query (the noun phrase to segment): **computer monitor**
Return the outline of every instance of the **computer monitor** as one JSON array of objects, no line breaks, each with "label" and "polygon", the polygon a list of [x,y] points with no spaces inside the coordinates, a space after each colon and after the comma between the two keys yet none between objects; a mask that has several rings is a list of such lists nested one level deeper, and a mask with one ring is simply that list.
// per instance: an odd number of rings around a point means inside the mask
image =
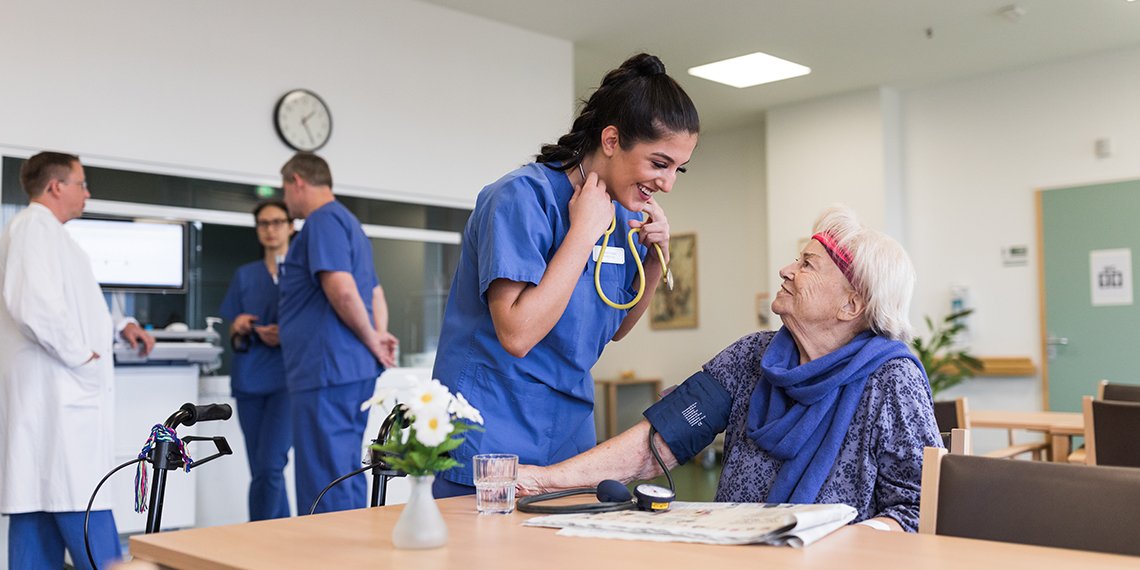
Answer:
[{"label": "computer monitor", "polygon": [[83,217],[69,221],[64,226],[90,258],[96,279],[105,290],[178,293],[185,293],[187,289],[187,258],[188,228],[184,223],[147,219],[112,219]]}]

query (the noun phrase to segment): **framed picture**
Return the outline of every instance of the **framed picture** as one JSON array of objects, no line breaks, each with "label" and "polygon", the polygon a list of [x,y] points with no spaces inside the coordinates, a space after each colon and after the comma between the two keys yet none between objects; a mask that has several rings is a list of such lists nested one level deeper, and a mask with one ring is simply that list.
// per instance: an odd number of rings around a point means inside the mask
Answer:
[{"label": "framed picture", "polygon": [[697,252],[696,233],[672,235],[670,239],[670,267],[674,280],[674,286],[671,291],[665,285],[659,286],[651,300],[650,309],[650,327],[655,330],[670,329],[697,328],[698,323]]}]

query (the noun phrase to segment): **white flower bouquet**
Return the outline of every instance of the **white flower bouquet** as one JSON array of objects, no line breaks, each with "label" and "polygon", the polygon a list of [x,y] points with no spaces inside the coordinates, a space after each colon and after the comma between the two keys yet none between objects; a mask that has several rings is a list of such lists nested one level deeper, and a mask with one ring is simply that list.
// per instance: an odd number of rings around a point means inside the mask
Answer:
[{"label": "white flower bouquet", "polygon": [[386,462],[396,469],[413,476],[429,475],[458,466],[458,462],[445,454],[455,449],[465,440],[460,435],[469,430],[482,430],[483,417],[459,392],[454,395],[436,379],[425,381],[407,373],[381,387],[373,398],[363,403],[362,410],[375,406],[396,415],[394,425],[398,428],[390,431],[385,441],[372,447],[387,454]]}]

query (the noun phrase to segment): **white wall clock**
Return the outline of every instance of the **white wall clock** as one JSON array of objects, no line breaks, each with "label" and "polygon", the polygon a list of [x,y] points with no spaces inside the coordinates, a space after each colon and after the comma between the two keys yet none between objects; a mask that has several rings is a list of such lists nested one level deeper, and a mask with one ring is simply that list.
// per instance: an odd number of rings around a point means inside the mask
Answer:
[{"label": "white wall clock", "polygon": [[303,89],[295,89],[286,93],[278,100],[274,112],[274,120],[277,133],[285,144],[296,150],[311,152],[319,149],[327,143],[331,135],[332,121],[328,106],[320,97],[311,91]]}]

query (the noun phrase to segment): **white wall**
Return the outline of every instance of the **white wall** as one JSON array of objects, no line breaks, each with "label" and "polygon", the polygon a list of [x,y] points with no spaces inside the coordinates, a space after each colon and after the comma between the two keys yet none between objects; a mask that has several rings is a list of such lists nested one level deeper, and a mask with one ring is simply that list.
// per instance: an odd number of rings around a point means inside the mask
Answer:
[{"label": "white wall", "polygon": [[[699,327],[695,329],[651,330],[647,314],[624,340],[609,345],[592,371],[596,378],[615,377],[622,371],[633,370],[638,377],[662,378],[666,386],[679,383],[699,369],[701,365],[736,339],[759,328],[753,308],[756,294],[765,290],[767,259],[765,244],[766,215],[763,124],[756,124],[722,132],[702,134],[687,173],[681,175],[673,191],[662,199],[673,234],[697,233]],[[619,429],[635,422],[647,403],[646,394],[637,394],[631,389],[628,393],[637,400],[625,399],[626,389],[619,396]]]},{"label": "white wall", "polygon": [[0,110],[0,149],[26,155],[46,147],[78,153],[87,163],[159,171],[185,171],[208,177],[279,184],[278,168],[292,153],[277,139],[270,116],[277,98],[292,87],[313,89],[330,105],[334,123],[331,142],[319,152],[331,162],[338,192],[470,206],[480,188],[528,159],[542,143],[556,139],[568,125],[572,109],[572,44],[413,0],[349,1],[323,3],[262,1],[177,3],[124,0],[110,6],[88,2],[48,3],[20,0],[5,3],[0,29],[0,74],[4,79]]},{"label": "white wall", "polygon": [[[970,345],[975,353],[986,355],[1028,355],[1041,368],[1035,191],[1040,188],[1140,177],[1140,74],[1140,50],[1132,49],[908,92],[905,97],[906,181],[909,218],[922,221],[912,225],[910,249],[920,277],[913,315],[946,313],[951,285],[968,285],[975,314],[971,316]],[[947,397],[968,396],[974,409],[1041,409],[1043,395],[1039,375],[1028,378],[977,378],[947,393]],[[1028,267],[1002,267],[1000,247],[1024,244],[1030,247]],[[1094,140],[1111,136],[1118,154],[1099,160],[1094,156]]]},{"label": "white wall", "polygon": [[838,96],[787,105],[768,111],[766,136],[768,183],[768,206],[767,243],[769,255],[768,276],[770,291],[779,288],[779,269],[793,260],[799,254],[800,240],[810,238],[813,223],[824,208],[839,202],[854,209],[864,223],[880,229],[898,231],[901,225],[893,217],[888,225],[888,212],[898,210],[897,167],[898,96],[889,89],[871,89]]},{"label": "white wall", "polygon": [[[967,284],[976,313],[972,316],[971,344],[977,353],[989,355],[1028,355],[1040,364],[1035,191],[1040,188],[1140,177],[1140,74],[1140,50],[1133,49],[913,91],[904,97],[908,215],[912,220],[910,248],[920,279],[913,315],[946,313],[950,286]],[[1029,266],[1008,268],[1001,266],[1001,246],[1022,244],[1030,246]],[[1107,159],[1096,159],[1093,142],[1102,136],[1114,139],[1117,155]]]}]

